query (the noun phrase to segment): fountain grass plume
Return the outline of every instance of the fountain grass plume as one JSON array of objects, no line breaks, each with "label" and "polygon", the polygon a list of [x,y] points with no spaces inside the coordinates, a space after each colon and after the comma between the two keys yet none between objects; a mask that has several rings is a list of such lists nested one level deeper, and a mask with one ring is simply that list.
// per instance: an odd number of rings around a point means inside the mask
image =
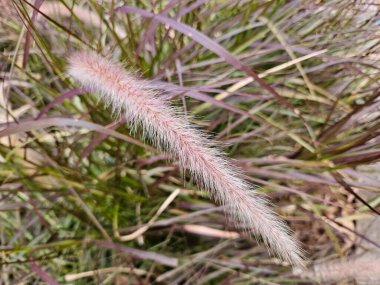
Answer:
[{"label": "fountain grass plume", "polygon": [[288,227],[269,208],[266,200],[253,189],[245,180],[243,175],[217,147],[200,131],[191,125],[185,117],[180,115],[157,91],[151,89],[148,82],[137,79],[131,74],[126,71],[122,65],[92,52],[76,52],[69,57],[69,63],[68,74],[100,96],[107,104],[112,106],[114,112],[125,117],[132,128],[140,127],[143,131],[145,136],[149,138],[155,146],[171,155],[174,159],[178,159],[180,165],[190,173],[198,187],[207,191],[216,202],[226,206],[226,213],[238,224],[243,225],[245,231],[255,236],[260,235],[270,251],[296,266],[303,266],[302,252],[296,241],[289,233]]},{"label": "fountain grass plume", "polygon": [[371,254],[367,256],[355,256],[348,259],[338,259],[329,261],[314,263],[309,269],[305,270],[295,269],[294,274],[314,280],[322,284],[343,281],[349,281],[356,280],[358,284],[378,284],[380,279],[380,263],[377,254]]}]

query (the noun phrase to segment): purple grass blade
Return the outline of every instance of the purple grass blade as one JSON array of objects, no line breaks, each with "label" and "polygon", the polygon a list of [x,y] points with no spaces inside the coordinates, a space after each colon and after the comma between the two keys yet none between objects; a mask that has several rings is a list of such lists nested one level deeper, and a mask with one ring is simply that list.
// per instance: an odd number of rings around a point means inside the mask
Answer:
[{"label": "purple grass blade", "polygon": [[89,91],[89,88],[81,87],[77,88],[65,91],[59,96],[52,101],[42,109],[36,118],[36,120],[40,119],[42,116],[46,115],[49,110],[56,105],[61,103],[62,102],[66,99],[71,99],[76,96],[80,94],[85,93]]},{"label": "purple grass blade", "polygon": [[0,137],[8,136],[13,134],[31,131],[32,130],[41,129],[55,126],[64,127],[72,127],[83,128],[87,129],[108,135],[128,142],[150,150],[155,151],[155,149],[136,140],[128,136],[106,128],[106,127],[93,123],[81,120],[69,118],[59,117],[46,117],[38,120],[30,119],[25,119],[17,122],[5,123],[0,124]]},{"label": "purple grass blade", "polygon": [[33,13],[32,11],[31,23],[27,26],[27,30],[24,47],[24,48],[23,60],[22,65],[24,69],[26,67],[29,56],[29,52],[31,43],[31,30],[34,25],[34,23],[38,14],[40,8],[44,1],[45,0],[36,0],[33,9],[34,7]]},{"label": "purple grass blade", "polygon": [[179,265],[179,261],[177,258],[171,257],[153,252],[141,250],[133,248],[128,247],[120,244],[115,243],[111,241],[99,240],[93,240],[92,243],[102,248],[111,249],[116,251],[120,253],[126,253],[131,255],[134,257],[144,260],[149,260],[157,262],[157,263],[171,267],[176,267]]},{"label": "purple grass blade", "polygon": [[50,285],[59,285],[59,283],[55,280],[48,274],[44,271],[42,269],[33,259],[31,262],[30,260],[30,266],[33,271],[44,281],[48,283]]}]

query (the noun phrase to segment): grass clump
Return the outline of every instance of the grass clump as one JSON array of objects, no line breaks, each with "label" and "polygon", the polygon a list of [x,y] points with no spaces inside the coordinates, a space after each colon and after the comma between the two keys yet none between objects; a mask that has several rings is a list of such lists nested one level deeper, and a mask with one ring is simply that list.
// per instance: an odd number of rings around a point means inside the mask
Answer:
[{"label": "grass clump", "polygon": [[[190,173],[181,171],[176,161],[170,162],[147,140],[122,118],[118,119],[84,87],[78,88],[66,74],[68,56],[77,50],[91,50],[125,63],[162,92],[164,99],[182,110],[189,120],[222,144],[224,150],[245,173],[249,182],[260,186],[259,191],[266,194],[294,232],[294,239],[300,240],[309,260],[353,255],[358,239],[367,238],[357,231],[356,222],[377,212],[377,179],[364,172],[362,166],[375,163],[380,157],[378,146],[378,38],[377,5],[334,0],[325,2],[295,1],[131,1],[123,2],[73,1],[13,1],[2,1],[0,38],[2,87],[0,91],[0,112],[2,128],[0,132],[1,226],[1,278],[6,284],[44,282],[50,284],[133,283],[236,284],[313,284],[305,277],[292,274],[288,263],[278,260],[226,218],[220,206],[213,204],[195,185]],[[375,193],[372,199],[365,198],[367,192]]]}]

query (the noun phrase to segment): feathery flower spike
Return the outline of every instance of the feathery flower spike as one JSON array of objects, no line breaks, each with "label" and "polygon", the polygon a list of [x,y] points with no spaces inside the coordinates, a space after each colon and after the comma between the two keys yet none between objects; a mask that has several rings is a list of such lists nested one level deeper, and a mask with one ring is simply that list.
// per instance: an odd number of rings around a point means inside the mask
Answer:
[{"label": "feathery flower spike", "polygon": [[321,284],[343,281],[349,281],[356,280],[358,284],[378,284],[380,279],[380,262],[376,253],[368,256],[352,257],[346,260],[342,259],[338,259],[326,262],[315,263],[309,270],[294,269],[294,274],[314,280]]},{"label": "feathery flower spike", "polygon": [[103,99],[107,104],[111,105],[116,113],[124,115],[128,123],[135,127],[140,126],[146,136],[150,138],[155,145],[175,158],[183,168],[188,170],[200,188],[207,190],[211,197],[221,204],[225,205],[227,213],[235,222],[243,224],[246,231],[254,235],[259,234],[271,251],[294,265],[303,266],[302,254],[295,240],[289,234],[287,226],[269,209],[265,200],[244,180],[243,176],[213,144],[199,131],[190,125],[186,118],[179,116],[173,108],[154,91],[150,89],[147,82],[135,78],[131,75],[119,64],[92,52],[79,52],[73,54],[69,59],[69,66],[68,73],[83,85],[89,87]]}]

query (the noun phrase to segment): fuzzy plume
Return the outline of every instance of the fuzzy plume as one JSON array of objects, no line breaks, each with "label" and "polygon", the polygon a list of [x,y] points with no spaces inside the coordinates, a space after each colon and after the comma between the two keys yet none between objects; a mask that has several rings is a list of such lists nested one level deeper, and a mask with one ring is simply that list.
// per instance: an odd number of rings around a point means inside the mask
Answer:
[{"label": "fuzzy plume", "polygon": [[322,262],[314,264],[309,270],[295,270],[294,274],[314,280],[322,284],[329,284],[341,281],[349,281],[356,280],[360,284],[365,284],[372,285],[379,284],[380,276],[380,264],[378,256],[374,255],[373,256],[353,257],[347,260],[334,260],[327,262]]},{"label": "fuzzy plume", "polygon": [[287,226],[269,209],[265,200],[244,180],[243,176],[213,144],[199,131],[190,125],[187,119],[180,115],[156,92],[151,90],[147,81],[138,80],[124,70],[121,65],[91,52],[80,52],[72,55],[69,59],[69,66],[68,73],[83,85],[91,88],[96,93],[119,114],[125,116],[129,124],[133,127],[141,127],[144,133],[156,146],[172,155],[173,159],[178,159],[181,166],[189,171],[199,187],[208,191],[211,196],[219,203],[226,206],[227,212],[232,219],[238,223],[244,225],[246,231],[254,235],[260,235],[271,251],[294,265],[303,266],[302,255],[297,243],[289,234]]}]

